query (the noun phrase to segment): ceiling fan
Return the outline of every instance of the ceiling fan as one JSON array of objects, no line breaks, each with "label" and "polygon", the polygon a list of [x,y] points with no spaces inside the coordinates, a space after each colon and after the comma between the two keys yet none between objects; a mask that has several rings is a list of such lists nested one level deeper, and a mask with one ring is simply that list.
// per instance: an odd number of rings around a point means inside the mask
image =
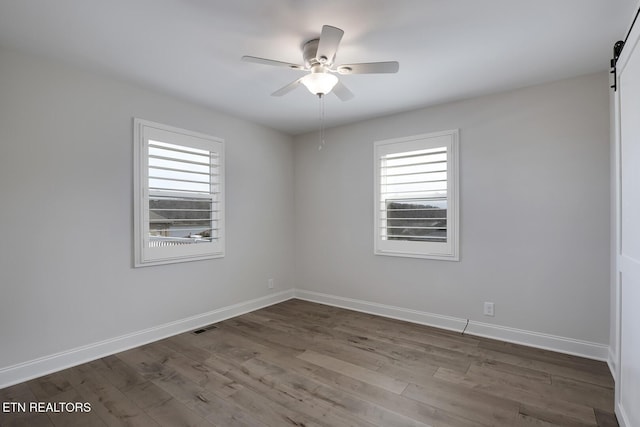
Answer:
[{"label": "ceiling fan", "polygon": [[336,96],[343,101],[351,99],[354,95],[338,78],[334,73],[344,74],[395,73],[399,70],[399,63],[395,61],[336,65],[334,64],[336,53],[343,35],[344,31],[336,27],[324,25],[319,38],[307,41],[302,48],[304,65],[295,64],[252,56],[242,56],[243,61],[288,68],[290,69],[308,71],[306,75],[272,93],[272,96],[282,96],[292,91],[302,83],[311,93],[320,97],[333,91]]}]

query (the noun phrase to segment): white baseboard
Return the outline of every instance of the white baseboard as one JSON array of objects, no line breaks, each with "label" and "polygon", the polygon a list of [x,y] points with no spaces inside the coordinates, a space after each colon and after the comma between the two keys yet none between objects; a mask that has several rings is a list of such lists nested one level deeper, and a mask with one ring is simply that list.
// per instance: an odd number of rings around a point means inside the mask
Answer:
[{"label": "white baseboard", "polygon": [[[479,336],[569,354],[607,362],[609,353],[609,346],[602,344],[508,327],[474,321],[470,321],[465,333],[471,335]],[[446,316],[399,307],[297,289],[294,292],[295,298],[382,316],[454,331],[462,331],[467,321],[466,319]]]},{"label": "white baseboard", "polygon": [[615,409],[615,413],[618,423],[620,427],[632,427],[631,423],[629,421],[623,406],[618,402],[616,402]]},{"label": "white baseboard", "polygon": [[209,312],[182,319],[144,330],[83,346],[0,369],[0,389],[22,382],[103,357],[198,328],[284,301],[291,299],[295,293],[292,289],[263,297],[220,308]]},{"label": "white baseboard", "polygon": [[607,363],[608,365],[613,378],[615,379],[617,378],[616,374],[617,364],[616,366],[617,358],[613,352],[613,349],[610,345],[608,351]]}]

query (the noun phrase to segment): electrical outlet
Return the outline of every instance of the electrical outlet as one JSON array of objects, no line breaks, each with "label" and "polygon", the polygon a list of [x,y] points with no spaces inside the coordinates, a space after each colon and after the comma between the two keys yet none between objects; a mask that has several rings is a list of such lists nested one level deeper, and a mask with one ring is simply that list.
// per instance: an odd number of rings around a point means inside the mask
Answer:
[{"label": "electrical outlet", "polygon": [[268,282],[267,285],[268,289],[273,289],[274,287],[274,280],[275,279],[271,278],[267,280],[269,281]]},{"label": "electrical outlet", "polygon": [[484,305],[484,315],[493,317],[494,315],[494,303],[492,302],[485,302]]}]

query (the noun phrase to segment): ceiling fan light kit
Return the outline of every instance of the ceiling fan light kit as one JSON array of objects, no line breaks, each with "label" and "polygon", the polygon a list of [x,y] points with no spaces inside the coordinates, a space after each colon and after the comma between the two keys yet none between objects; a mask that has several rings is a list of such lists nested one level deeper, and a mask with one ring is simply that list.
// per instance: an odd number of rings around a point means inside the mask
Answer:
[{"label": "ceiling fan light kit", "polygon": [[344,31],[336,27],[323,25],[320,37],[306,42],[302,47],[303,65],[296,64],[250,56],[243,56],[242,61],[251,62],[267,65],[285,67],[295,70],[306,71],[310,73],[292,82],[280,89],[272,93],[272,96],[282,96],[297,88],[301,82],[312,94],[321,97],[333,91],[340,100],[346,101],[354,97],[353,93],[341,82],[335,74],[345,75],[350,74],[397,73],[400,65],[396,61],[366,63],[346,64],[334,66],[335,57]]},{"label": "ceiling fan light kit", "polygon": [[308,74],[302,77],[301,81],[310,92],[315,95],[320,96],[330,93],[335,86],[338,82],[338,78],[335,75],[324,72],[314,73]]}]

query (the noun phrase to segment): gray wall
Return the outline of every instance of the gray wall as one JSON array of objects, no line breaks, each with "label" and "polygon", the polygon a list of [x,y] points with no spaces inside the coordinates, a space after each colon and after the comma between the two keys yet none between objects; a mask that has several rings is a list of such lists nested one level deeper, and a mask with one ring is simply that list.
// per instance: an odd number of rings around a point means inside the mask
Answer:
[{"label": "gray wall", "polygon": [[[170,322],[293,287],[293,155],[292,138],[279,132],[109,78],[17,53],[0,49],[0,368]],[[132,117],[138,117],[220,137],[226,140],[227,237],[226,256],[220,259],[134,269],[132,250],[133,199],[132,188],[133,148]],[[267,278],[275,278],[275,291],[267,291]]]},{"label": "gray wall", "polygon": [[[0,368],[131,333],[295,287],[301,289],[600,343],[609,340],[609,135],[607,77],[604,73],[410,112],[328,130],[325,150],[317,151],[317,134],[294,137],[125,82],[0,48],[0,341]],[[138,117],[217,136],[227,140],[227,249],[223,259],[133,269],[132,117]],[[373,256],[373,141],[453,128],[460,128],[461,210],[461,262]],[[496,302],[496,318],[482,317],[482,301]],[[273,276],[277,289],[268,292],[265,282]]]},{"label": "gray wall", "polygon": [[[609,112],[607,75],[601,73],[401,114],[327,130],[325,149],[317,151],[317,134],[303,135],[295,139],[296,288],[305,290],[473,320],[603,344],[609,343]],[[461,262],[453,262],[379,256],[373,256],[373,141],[456,128],[460,128]],[[482,316],[483,301],[495,301],[495,319]]]}]

